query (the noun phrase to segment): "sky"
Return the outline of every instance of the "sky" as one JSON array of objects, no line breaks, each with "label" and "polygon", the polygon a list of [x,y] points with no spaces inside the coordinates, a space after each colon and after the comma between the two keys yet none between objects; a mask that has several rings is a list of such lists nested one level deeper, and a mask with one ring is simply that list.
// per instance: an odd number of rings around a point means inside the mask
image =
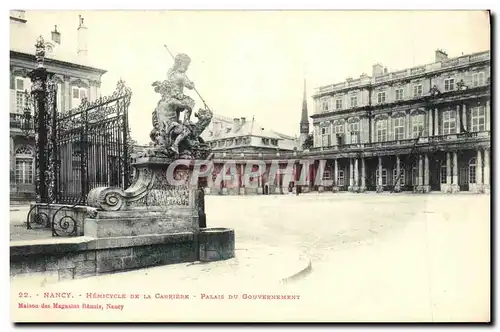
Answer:
[{"label": "sky", "polygon": [[[214,113],[231,117],[255,118],[263,127],[290,135],[299,135],[304,78],[307,84],[309,116],[314,113],[312,95],[317,87],[343,81],[348,77],[358,78],[363,72],[371,76],[372,64],[379,62],[392,71],[433,62],[435,49],[444,49],[451,57],[490,49],[490,25],[488,13],[481,11],[196,11],[27,11],[27,18],[30,29],[36,29],[46,35],[57,25],[64,46],[76,50],[76,29],[78,25],[78,15],[82,15],[88,30],[89,64],[109,71],[102,78],[101,95],[112,94],[118,80],[122,78],[133,92],[129,113],[129,120],[133,138],[141,144],[148,144],[151,127],[151,116],[160,96],[153,91],[152,82],[163,79],[174,62],[164,47],[165,43],[173,53],[187,53],[192,60],[187,74]],[[193,90],[186,92],[197,101],[196,108],[204,106]]]}]

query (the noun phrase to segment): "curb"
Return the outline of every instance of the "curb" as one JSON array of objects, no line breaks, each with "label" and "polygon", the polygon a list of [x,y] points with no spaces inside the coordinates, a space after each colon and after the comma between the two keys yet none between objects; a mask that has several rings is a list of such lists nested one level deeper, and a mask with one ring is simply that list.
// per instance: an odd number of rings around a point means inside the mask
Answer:
[{"label": "curb", "polygon": [[305,258],[306,264],[297,272],[287,277],[283,278],[279,281],[280,283],[285,284],[291,282],[296,281],[308,275],[312,270],[312,261],[307,255],[303,254]]}]

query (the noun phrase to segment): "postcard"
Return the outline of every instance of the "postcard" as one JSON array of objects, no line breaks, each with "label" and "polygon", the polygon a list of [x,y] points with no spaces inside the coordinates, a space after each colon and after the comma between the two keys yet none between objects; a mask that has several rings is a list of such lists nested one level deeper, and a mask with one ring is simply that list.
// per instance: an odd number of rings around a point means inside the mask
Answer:
[{"label": "postcard", "polygon": [[10,10],[10,317],[14,323],[115,322],[280,322],[381,323],[464,322],[487,323],[491,322],[491,280],[490,203],[492,150],[490,11],[376,11],[302,10],[288,11],[214,10],[82,11]]}]

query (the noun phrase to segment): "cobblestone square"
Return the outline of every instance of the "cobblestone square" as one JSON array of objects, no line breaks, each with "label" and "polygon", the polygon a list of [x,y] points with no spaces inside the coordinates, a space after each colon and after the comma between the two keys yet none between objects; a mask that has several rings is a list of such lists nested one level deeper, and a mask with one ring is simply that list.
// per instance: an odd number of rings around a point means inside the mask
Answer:
[{"label": "cobblestone square", "polygon": [[[225,314],[219,317],[224,320],[230,312],[248,310],[255,312],[259,319],[338,321],[482,321],[489,320],[490,281],[490,196],[466,194],[453,195],[433,194],[424,195],[406,194],[350,194],[314,193],[297,196],[288,195],[266,196],[206,196],[207,224],[236,229],[236,245],[266,246],[267,253],[303,252],[312,260],[312,270],[296,282],[264,289],[268,292],[283,291],[301,295],[301,300],[293,305],[280,306],[280,318],[259,307],[257,303],[245,302],[236,306],[220,303]],[[113,285],[115,279],[121,283],[157,285],[157,278],[164,280],[168,276],[181,278],[175,284],[182,289],[217,290],[237,289],[242,292],[259,291],[259,286],[241,282],[243,275],[238,278],[241,268],[236,262],[210,264],[199,271],[178,265],[158,267],[148,270],[105,276],[99,284]],[[38,231],[18,231],[27,211],[11,211],[11,239],[35,238],[51,234]],[[263,264],[248,257],[245,261],[246,277],[254,278],[271,274],[270,265]],[[184,317],[181,309],[171,312],[174,318]],[[90,278],[79,282],[85,285],[94,285]],[[201,283],[192,288],[191,282],[198,279]],[[239,278],[240,283],[231,283]],[[211,314],[210,319],[218,319]]]}]

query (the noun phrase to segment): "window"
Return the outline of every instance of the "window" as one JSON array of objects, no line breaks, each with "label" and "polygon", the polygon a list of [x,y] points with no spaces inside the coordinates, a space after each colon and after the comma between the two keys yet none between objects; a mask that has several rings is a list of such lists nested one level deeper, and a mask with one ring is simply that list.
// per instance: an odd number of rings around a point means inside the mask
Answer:
[{"label": "window", "polygon": [[395,90],[395,100],[403,100],[404,96],[404,90],[403,88],[399,88]]},{"label": "window", "polygon": [[385,103],[386,97],[385,92],[378,92],[377,97],[378,104],[379,103]]},{"label": "window", "polygon": [[476,159],[474,158],[472,158],[469,163],[469,183],[476,183]]},{"label": "window", "polygon": [[329,169],[325,169],[323,173],[323,180],[330,180],[331,178],[331,173]]},{"label": "window", "polygon": [[357,144],[358,142],[358,133],[356,132],[351,132],[351,144]]},{"label": "window", "polygon": [[394,139],[397,140],[403,140],[405,135],[404,130],[405,123],[404,120],[405,120],[404,117],[393,118],[394,130]]},{"label": "window", "polygon": [[446,184],[447,182],[447,169],[446,165],[442,165],[440,169],[440,183],[442,184]]},{"label": "window", "polygon": [[445,79],[445,85],[444,90],[447,91],[453,91],[455,88],[455,80],[452,78],[448,78],[450,79]]},{"label": "window", "polygon": [[15,163],[15,179],[16,183],[23,184],[33,184],[33,164],[34,160],[32,151],[26,147],[21,147],[16,150]]},{"label": "window", "polygon": [[16,92],[15,93],[16,101],[16,105],[15,109],[16,113],[23,113],[26,99],[24,79],[18,77],[15,81],[15,88]]},{"label": "window", "polygon": [[378,120],[376,123],[377,142],[382,142],[387,140],[387,119],[382,119],[384,120]]},{"label": "window", "polygon": [[471,109],[471,128],[473,132],[476,131],[484,131],[485,129],[485,107],[483,106],[478,106],[480,107],[475,107]]},{"label": "window", "polygon": [[443,135],[453,134],[456,133],[456,111],[454,110],[448,110],[443,113]]},{"label": "window", "polygon": [[349,124],[350,133],[351,139],[351,144],[357,144],[359,141],[359,122],[354,122]]},{"label": "window", "polygon": [[342,123],[338,124],[336,124],[334,128],[336,134],[340,134],[344,132],[344,124]]},{"label": "window", "polygon": [[345,184],[344,180],[345,182],[344,170],[340,169],[338,170],[337,185],[340,187],[345,185]]},{"label": "window", "polygon": [[336,109],[342,109],[342,99],[336,99]]},{"label": "window", "polygon": [[351,95],[350,100],[351,107],[357,107],[358,105],[358,97],[355,95]]},{"label": "window", "polygon": [[330,138],[329,127],[323,127],[321,128],[322,142],[322,146],[330,146]]},{"label": "window", "polygon": [[323,112],[327,112],[329,109],[329,104],[328,100],[323,100],[322,103],[322,110]]},{"label": "window", "polygon": [[[404,186],[405,184],[405,172],[404,165],[402,164],[400,164],[400,168],[399,183],[400,186]],[[397,172],[397,168],[395,167],[393,170],[393,184],[396,185],[398,178]]]},{"label": "window", "polygon": [[87,98],[87,89],[83,88],[73,87],[72,92],[72,104],[71,106],[72,108],[77,107],[80,105],[82,99]]},{"label": "window", "polygon": [[423,136],[424,130],[424,114],[416,114],[418,115],[413,115],[411,119],[412,127],[412,138],[417,138],[422,134]]},{"label": "window", "polygon": [[415,84],[413,87],[413,96],[416,97],[422,96],[423,93],[423,89],[421,84]]},{"label": "window", "polygon": [[477,73],[473,73],[472,76],[472,86],[475,87],[479,86],[484,85],[485,80],[485,76],[484,72],[481,72]]},{"label": "window", "polygon": [[[387,169],[382,168],[382,186],[386,186],[387,184]],[[379,182],[379,170],[377,166],[376,172],[377,186]]]}]

